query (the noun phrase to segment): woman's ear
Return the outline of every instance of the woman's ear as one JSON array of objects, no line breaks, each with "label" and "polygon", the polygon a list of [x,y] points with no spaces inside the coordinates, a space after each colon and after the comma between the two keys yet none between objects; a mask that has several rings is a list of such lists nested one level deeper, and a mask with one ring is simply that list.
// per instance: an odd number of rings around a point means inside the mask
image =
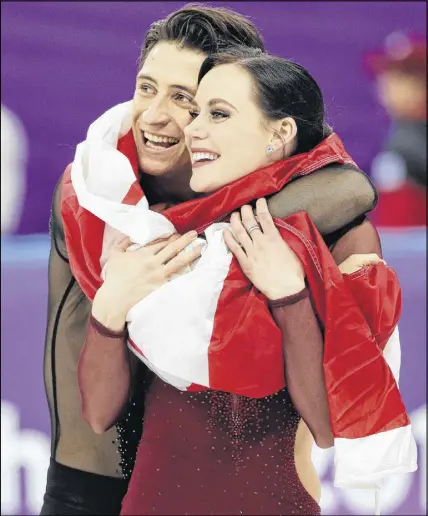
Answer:
[{"label": "woman's ear", "polygon": [[278,121],[279,126],[277,129],[281,135],[283,139],[284,145],[288,145],[296,140],[297,136],[297,126],[295,121],[292,117],[288,117]]},{"label": "woman's ear", "polygon": [[297,126],[295,120],[290,117],[285,118],[271,123],[270,130],[273,133],[270,144],[268,148],[268,152],[272,161],[274,161],[287,158],[293,154],[297,146]]}]

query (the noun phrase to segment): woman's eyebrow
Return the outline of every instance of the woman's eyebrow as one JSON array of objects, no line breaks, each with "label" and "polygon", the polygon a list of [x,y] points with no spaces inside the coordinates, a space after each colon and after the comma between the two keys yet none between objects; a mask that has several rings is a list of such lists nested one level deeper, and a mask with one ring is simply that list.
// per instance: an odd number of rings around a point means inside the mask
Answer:
[{"label": "woman's eyebrow", "polygon": [[219,98],[213,98],[208,102],[208,106],[211,107],[216,104],[221,103],[227,104],[229,106],[236,111],[237,111],[237,108],[227,101],[223,99]]}]

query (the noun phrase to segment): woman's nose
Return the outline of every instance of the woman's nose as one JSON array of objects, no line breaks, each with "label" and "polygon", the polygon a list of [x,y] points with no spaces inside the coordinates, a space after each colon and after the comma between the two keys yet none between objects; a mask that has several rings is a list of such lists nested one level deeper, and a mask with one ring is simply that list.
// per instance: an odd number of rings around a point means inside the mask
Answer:
[{"label": "woman's nose", "polygon": [[208,134],[203,122],[198,116],[197,118],[193,119],[191,123],[185,127],[184,131],[187,138],[200,139],[207,138]]}]

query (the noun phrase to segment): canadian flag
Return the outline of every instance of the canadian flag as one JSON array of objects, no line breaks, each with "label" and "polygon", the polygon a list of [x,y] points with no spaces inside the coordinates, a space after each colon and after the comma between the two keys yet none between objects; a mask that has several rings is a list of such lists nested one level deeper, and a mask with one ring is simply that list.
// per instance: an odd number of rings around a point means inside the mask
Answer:
[{"label": "canadian flag", "polygon": [[[78,145],[72,167],[67,170],[64,178],[62,210],[66,240],[72,271],[83,290],[91,299],[102,282],[102,268],[108,260],[109,248],[115,240],[126,235],[134,242],[143,246],[155,239],[196,228],[206,244],[202,256],[188,272],[176,277],[133,307],[127,317],[130,348],[159,376],[180,390],[216,389],[251,397],[264,397],[285,387],[281,333],[270,315],[266,298],[250,285],[223,241],[223,231],[229,213],[252,200],[278,191],[294,177],[311,172],[333,162],[352,163],[336,134],[332,135],[311,151],[261,169],[206,197],[180,204],[160,214],[151,210],[138,182],[138,168],[130,126],[130,105],[126,102],[108,111],[90,127],[86,140]],[[315,309],[324,327],[324,369],[331,421],[335,443],[335,484],[340,487],[379,487],[382,479],[389,474],[416,471],[416,447],[409,420],[398,387],[400,352],[397,324],[401,309],[401,291],[394,271],[382,263],[342,276],[322,238],[307,215],[300,213],[283,220],[275,220],[281,234],[303,263]]]}]

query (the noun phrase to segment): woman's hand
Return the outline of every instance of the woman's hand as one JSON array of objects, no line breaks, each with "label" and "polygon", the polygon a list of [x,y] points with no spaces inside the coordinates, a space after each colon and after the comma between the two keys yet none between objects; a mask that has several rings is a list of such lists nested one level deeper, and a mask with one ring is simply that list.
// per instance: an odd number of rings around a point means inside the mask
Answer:
[{"label": "woman's hand", "polygon": [[133,306],[166,283],[174,274],[178,273],[200,256],[202,246],[197,246],[188,251],[181,253],[187,246],[197,238],[197,234],[194,230],[182,236],[173,235],[169,238],[161,241],[157,241],[134,251],[127,251],[131,244],[128,238],[113,250],[107,263],[104,283],[97,292],[93,301],[92,314],[100,323],[114,331],[123,329],[127,313]]},{"label": "woman's hand", "polygon": [[342,274],[350,274],[366,266],[375,264],[382,263],[386,264],[385,260],[381,259],[377,254],[371,253],[373,254],[355,254],[351,255],[341,263],[338,267]]},{"label": "woman's hand", "polygon": [[272,219],[265,199],[259,199],[256,204],[257,221],[250,206],[242,206],[240,215],[237,211],[231,215],[231,226],[233,233],[228,229],[224,229],[224,238],[228,247],[237,259],[244,273],[253,284],[257,288],[270,300],[274,300],[300,292],[305,286],[305,275],[303,267],[296,255],[282,238]]}]

